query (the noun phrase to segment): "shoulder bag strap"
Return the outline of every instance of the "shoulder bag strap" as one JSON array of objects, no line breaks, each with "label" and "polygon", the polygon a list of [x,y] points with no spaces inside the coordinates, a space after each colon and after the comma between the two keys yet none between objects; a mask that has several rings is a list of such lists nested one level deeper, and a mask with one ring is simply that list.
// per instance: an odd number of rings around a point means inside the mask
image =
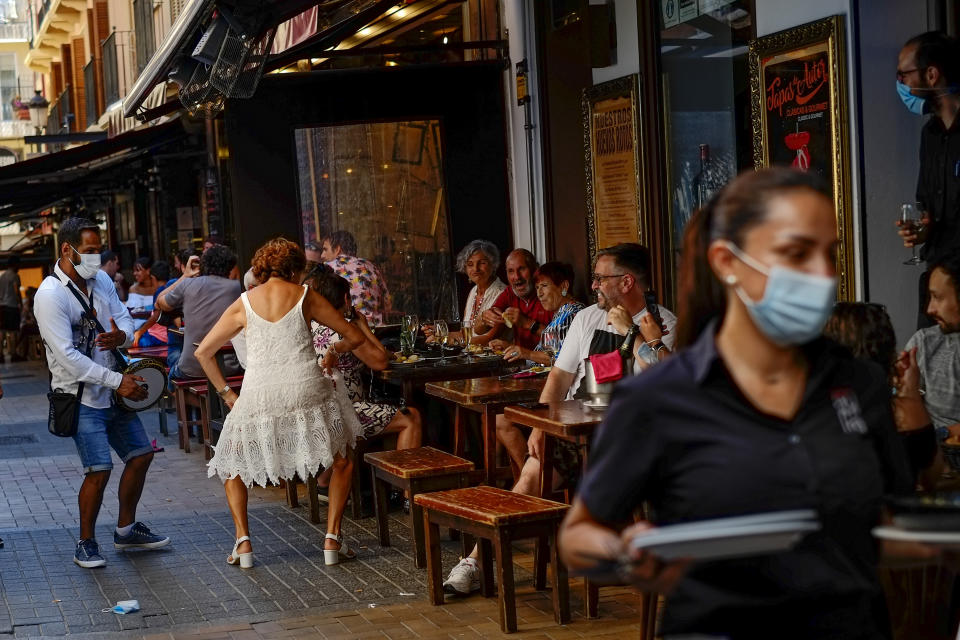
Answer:
[{"label": "shoulder bag strap", "polygon": [[[97,331],[101,333],[106,333],[105,329],[96,316],[95,312],[92,309],[93,293],[91,289],[89,304],[75,287],[72,282],[68,282],[66,286],[77,299],[80,303],[85,317],[91,320]],[[123,353],[117,349],[112,349],[111,351],[115,359],[117,367],[122,367],[127,360]]]}]

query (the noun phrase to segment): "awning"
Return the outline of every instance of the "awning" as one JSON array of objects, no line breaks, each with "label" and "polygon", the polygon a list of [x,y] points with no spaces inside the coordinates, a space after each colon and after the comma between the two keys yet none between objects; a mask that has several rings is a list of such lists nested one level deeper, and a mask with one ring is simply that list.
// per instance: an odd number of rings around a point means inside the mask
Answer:
[{"label": "awning", "polygon": [[179,140],[187,135],[178,119],[166,123],[128,132],[101,142],[96,142],[16,163],[0,168],[0,222],[33,215],[68,198],[81,196],[109,186],[110,170],[161,147]]},{"label": "awning", "polygon": [[[312,7],[319,7],[318,16],[322,14],[324,26],[308,38],[291,40],[289,52],[295,49],[299,51],[307,46],[325,48],[332,47],[382,14],[401,0],[269,0],[262,3],[263,29],[270,29],[297,17]],[[190,55],[215,7],[239,4],[246,0],[189,0],[188,4],[178,17],[164,41],[139,76],[123,102],[122,107],[124,115],[130,117],[135,116],[149,92],[159,82],[164,80],[177,59]],[[267,71],[274,66],[268,63]],[[409,3],[416,0],[402,0]]]}]

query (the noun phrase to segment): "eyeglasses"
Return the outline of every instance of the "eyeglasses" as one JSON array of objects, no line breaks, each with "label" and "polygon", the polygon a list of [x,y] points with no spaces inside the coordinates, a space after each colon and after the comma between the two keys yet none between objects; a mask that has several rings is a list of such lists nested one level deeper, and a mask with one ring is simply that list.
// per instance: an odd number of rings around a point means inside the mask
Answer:
[{"label": "eyeglasses", "polygon": [[901,70],[896,70],[896,77],[898,81],[903,82],[906,76],[911,73],[923,70],[923,68],[918,67],[913,69]]},{"label": "eyeglasses", "polygon": [[629,274],[617,274],[605,275],[593,273],[591,277],[592,282],[598,284],[602,284],[603,280],[610,278],[622,277]]}]

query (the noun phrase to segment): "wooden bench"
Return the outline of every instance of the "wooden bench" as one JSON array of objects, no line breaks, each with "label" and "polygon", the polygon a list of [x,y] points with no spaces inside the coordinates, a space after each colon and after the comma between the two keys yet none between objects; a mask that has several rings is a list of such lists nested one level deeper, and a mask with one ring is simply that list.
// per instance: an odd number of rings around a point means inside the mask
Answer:
[{"label": "wooden bench", "polygon": [[[557,538],[559,524],[569,507],[563,504],[487,486],[418,494],[413,500],[423,511],[428,574],[428,596],[432,604],[441,605],[444,601],[439,532],[440,525],[461,530],[478,538],[479,564],[481,575],[481,593],[485,598],[493,595],[492,555],[496,560],[500,628],[505,633],[517,630],[512,553],[511,543],[516,540],[533,538],[549,547],[553,592],[552,597],[555,619],[558,624],[566,624],[570,619],[569,594],[567,570],[558,557]],[[535,589],[543,589],[545,584],[540,571],[535,571]]]},{"label": "wooden bench", "polygon": [[382,547],[390,547],[387,506],[387,494],[390,486],[396,487],[409,494],[411,502],[411,520],[415,549],[415,566],[420,569],[426,565],[426,554],[423,529],[424,523],[422,510],[414,500],[415,496],[421,493],[464,487],[467,480],[466,474],[474,469],[473,462],[430,447],[420,447],[411,449],[366,453],[364,459],[371,469],[379,542]]}]

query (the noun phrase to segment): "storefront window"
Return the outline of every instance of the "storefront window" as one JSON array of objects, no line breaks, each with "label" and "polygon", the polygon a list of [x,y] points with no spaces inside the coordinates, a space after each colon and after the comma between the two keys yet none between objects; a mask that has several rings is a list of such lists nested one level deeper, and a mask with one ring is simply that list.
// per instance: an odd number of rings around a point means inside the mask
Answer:
[{"label": "storefront window", "polygon": [[749,100],[748,43],[755,32],[751,0],[661,0],[660,46],[665,120],[670,213],[670,239],[674,267],[679,256],[683,228],[693,212],[707,200],[711,194],[742,170],[753,166]]},{"label": "storefront window", "polygon": [[390,305],[384,322],[396,323],[403,314],[416,313],[423,319],[436,318],[459,319],[449,235],[449,226],[442,162],[442,129],[438,120],[383,122],[297,129],[295,134],[303,241],[320,243],[333,231],[346,230],[356,239],[357,255],[373,262],[385,278],[390,295]]}]

